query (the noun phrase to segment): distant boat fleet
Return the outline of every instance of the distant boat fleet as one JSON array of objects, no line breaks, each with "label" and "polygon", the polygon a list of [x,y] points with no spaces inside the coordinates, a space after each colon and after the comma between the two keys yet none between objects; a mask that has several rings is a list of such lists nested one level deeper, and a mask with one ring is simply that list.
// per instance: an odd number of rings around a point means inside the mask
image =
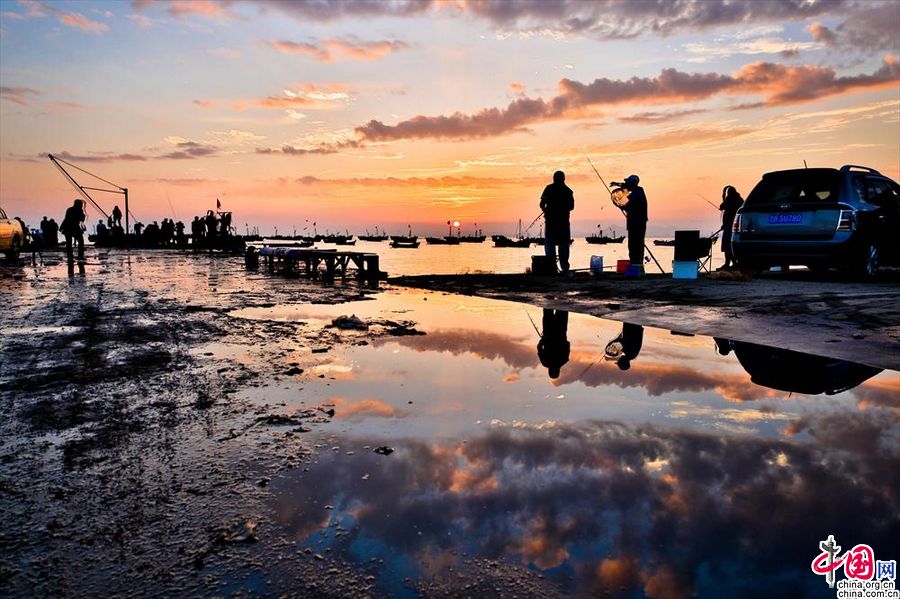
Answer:
[{"label": "distant boat fleet", "polygon": [[[357,241],[376,242],[390,241],[390,248],[415,249],[421,246],[420,236],[412,234],[411,226],[408,226],[407,235],[389,235],[375,226],[374,235],[367,229],[365,235],[356,236],[349,234],[316,234],[308,236],[300,235],[289,236],[277,235],[267,238],[276,241],[283,241],[295,247],[309,247],[319,242],[345,246],[355,245]],[[519,220],[516,237],[499,234],[489,236],[494,246],[498,248],[526,248],[545,245],[545,238],[542,232],[537,236],[528,236],[523,232],[521,220]],[[470,235],[462,235],[459,231],[454,235],[451,228],[446,236],[427,236],[423,238],[428,245],[458,245],[466,243],[483,243],[488,239],[479,228]],[[625,235],[619,235],[613,230],[611,235],[605,235],[602,228],[598,225],[598,234],[585,237],[586,242],[590,244],[620,244],[625,240]]]}]

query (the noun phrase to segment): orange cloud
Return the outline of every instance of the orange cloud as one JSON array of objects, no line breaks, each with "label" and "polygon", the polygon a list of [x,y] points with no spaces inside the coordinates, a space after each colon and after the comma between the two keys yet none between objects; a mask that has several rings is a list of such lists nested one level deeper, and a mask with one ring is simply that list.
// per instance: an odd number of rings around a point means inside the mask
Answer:
[{"label": "orange cloud", "polygon": [[335,406],[335,418],[351,420],[360,417],[370,416],[387,418],[400,417],[405,416],[405,413],[382,401],[369,399],[354,401],[343,398],[336,398],[331,401]]},{"label": "orange cloud", "polygon": [[684,73],[673,68],[665,69],[658,76],[653,78],[634,77],[626,80],[597,79],[587,84],[567,79],[559,80],[560,94],[547,100],[520,97],[504,108],[487,108],[473,114],[454,113],[448,116],[416,116],[391,126],[375,119],[355,129],[364,139],[371,141],[388,141],[404,139],[473,139],[526,131],[528,125],[550,120],[577,118],[589,113],[590,107],[625,104],[660,104],[699,101],[719,95],[733,95],[758,94],[764,97],[763,105],[779,105],[806,102],[832,95],[896,85],[900,78],[900,62],[892,55],[887,55],[883,66],[871,74],[838,76],[833,69],[810,65],[792,66],[763,62],[749,63],[732,75],[713,73]]},{"label": "orange cloud", "polygon": [[398,51],[409,48],[409,44],[399,40],[359,41],[354,38],[334,38],[315,42],[296,42],[284,40],[271,40],[267,42],[269,46],[283,54],[296,54],[309,56],[318,61],[325,63],[333,63],[347,59],[361,61],[375,61],[380,60]]}]

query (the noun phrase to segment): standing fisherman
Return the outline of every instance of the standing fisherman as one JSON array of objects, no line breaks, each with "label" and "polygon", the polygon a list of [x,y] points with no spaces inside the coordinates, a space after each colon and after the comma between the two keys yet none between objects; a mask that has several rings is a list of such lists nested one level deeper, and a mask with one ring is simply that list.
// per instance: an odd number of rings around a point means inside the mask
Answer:
[{"label": "standing fisherman", "polygon": [[118,205],[115,205],[112,212],[112,223],[109,227],[116,226],[121,227],[122,213]]},{"label": "standing fisherman", "polygon": [[84,222],[86,217],[83,200],[77,198],[71,207],[67,209],[60,228],[66,240],[66,252],[70,272],[74,266],[73,243],[78,245],[78,261],[81,268],[83,268],[84,262],[84,236],[85,226]]},{"label": "standing fisherman", "polygon": [[719,208],[723,212],[722,223],[722,237],[721,248],[725,256],[725,262],[721,270],[729,270],[735,267],[734,257],[731,243],[732,237],[732,228],[736,213],[743,204],[744,200],[734,187],[729,185],[724,187],[722,194],[722,202]]},{"label": "standing fisherman", "polygon": [[639,186],[639,176],[632,174],[625,179],[621,186],[629,191],[627,204],[622,208],[626,215],[626,222],[628,241],[629,263],[643,269],[646,227],[648,219],[648,204],[643,188]]},{"label": "standing fisherman", "polygon": [[569,249],[571,237],[569,217],[571,212],[574,208],[574,193],[565,183],[565,174],[561,171],[556,171],[553,176],[553,183],[547,186],[542,194],[539,205],[544,214],[546,226],[545,231],[545,254],[555,267],[557,246],[559,255],[560,265],[563,274],[567,274],[569,270]]}]

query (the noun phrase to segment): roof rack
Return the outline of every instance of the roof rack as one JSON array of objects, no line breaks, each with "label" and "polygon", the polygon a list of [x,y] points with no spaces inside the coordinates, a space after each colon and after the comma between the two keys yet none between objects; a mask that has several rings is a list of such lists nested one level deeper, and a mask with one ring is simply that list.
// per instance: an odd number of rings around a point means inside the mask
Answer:
[{"label": "roof rack", "polygon": [[840,173],[846,173],[851,171],[855,169],[865,171],[874,174],[880,175],[881,173],[874,169],[868,167],[857,165],[845,165],[840,168]]}]

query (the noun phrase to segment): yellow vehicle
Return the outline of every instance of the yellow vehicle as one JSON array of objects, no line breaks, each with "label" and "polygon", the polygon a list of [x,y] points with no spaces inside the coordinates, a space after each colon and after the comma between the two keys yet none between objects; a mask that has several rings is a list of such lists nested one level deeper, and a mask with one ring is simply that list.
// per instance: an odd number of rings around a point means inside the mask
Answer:
[{"label": "yellow vehicle", "polygon": [[9,261],[13,261],[18,259],[20,252],[27,240],[27,230],[23,222],[17,218],[8,218],[4,210],[0,207],[0,252],[4,253]]}]

